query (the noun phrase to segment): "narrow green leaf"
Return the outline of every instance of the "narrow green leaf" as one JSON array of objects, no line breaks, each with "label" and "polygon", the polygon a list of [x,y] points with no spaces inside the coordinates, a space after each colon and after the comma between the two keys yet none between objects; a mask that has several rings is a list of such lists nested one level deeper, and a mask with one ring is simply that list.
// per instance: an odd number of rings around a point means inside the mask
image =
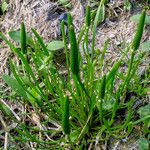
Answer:
[{"label": "narrow green leaf", "polygon": [[38,88],[42,94],[41,98],[42,97],[44,99],[45,99],[44,96],[44,94],[42,90],[39,85],[38,81],[37,81],[33,71],[29,64],[28,63],[24,55],[21,53],[16,49],[15,48],[15,52],[16,52],[18,56],[21,60],[25,66],[27,73],[30,74],[34,82],[34,83]]},{"label": "narrow green leaf", "polygon": [[92,58],[94,54],[94,49],[96,34],[96,32],[98,24],[102,22],[104,18],[104,12],[105,14],[104,9],[105,5],[104,7],[105,0],[102,0],[102,2],[101,0],[97,11],[96,14],[94,21],[93,29],[92,34],[93,32],[92,43]]},{"label": "narrow green leaf", "polygon": [[114,64],[110,72],[108,73],[107,78],[107,83],[106,81],[107,85],[109,82],[109,80],[110,82],[112,78],[113,79],[117,73],[118,70],[121,64],[121,63],[120,59],[118,62]]},{"label": "narrow green leaf", "polygon": [[[37,103],[41,106],[42,104],[42,100],[40,99],[42,99],[40,95],[39,96],[40,91],[38,94],[38,88],[37,90],[35,86],[34,88],[30,89],[32,88],[28,88],[28,91],[30,94],[27,93],[27,96],[29,101],[32,105],[36,105],[34,104]],[[35,89],[36,89],[36,90],[35,91]]]},{"label": "narrow green leaf", "polygon": [[73,25],[72,18],[71,14],[69,12],[67,15],[68,23],[68,27],[72,26]]},{"label": "narrow green leaf", "polygon": [[65,99],[64,107],[64,111],[62,120],[62,124],[63,130],[66,135],[69,135],[70,134],[70,130],[69,119],[69,99],[67,96]]},{"label": "narrow green leaf", "polygon": [[90,14],[91,16],[90,11],[90,6],[87,6],[86,9],[86,26],[89,27],[91,23],[91,17]]},{"label": "narrow green leaf", "polygon": [[98,24],[102,23],[105,19],[105,6],[106,5],[102,4],[100,11],[99,17]]},{"label": "narrow green leaf", "polygon": [[47,55],[48,57],[49,53],[46,46],[43,41],[42,39],[35,29],[32,29],[32,31],[37,39],[39,43],[44,51],[45,55]]},{"label": "narrow green leaf", "polygon": [[20,34],[21,40],[20,39],[21,43],[21,49],[24,55],[25,54],[27,53],[26,38],[26,31],[24,23],[22,21]]},{"label": "narrow green leaf", "polygon": [[10,47],[10,49],[14,52],[15,47],[14,46],[4,35],[0,32],[0,39],[4,40],[6,44]]},{"label": "narrow green leaf", "polygon": [[78,76],[79,74],[79,68],[78,53],[79,53],[76,37],[75,32],[73,26],[70,26],[69,29],[69,38],[71,47],[70,52],[70,60],[71,70],[74,75]]},{"label": "narrow green leaf", "polygon": [[108,47],[109,41],[108,39],[105,43],[104,48],[103,47],[102,53],[100,59],[100,73],[102,70],[102,66],[103,68],[105,54]]},{"label": "narrow green leaf", "polygon": [[67,42],[67,40],[65,32],[65,28],[64,21],[62,21],[61,24],[61,28],[63,41],[65,50],[66,58],[67,67],[68,71],[68,81],[70,81],[70,80],[69,77],[70,79],[70,75],[69,64],[70,64],[69,59],[68,53],[69,55],[68,51]]},{"label": "narrow green leaf", "polygon": [[0,108],[1,112],[8,116],[8,117],[12,116],[12,114],[9,108],[6,106],[0,101]]},{"label": "narrow green leaf", "polygon": [[4,75],[3,78],[3,79],[12,89],[13,90],[18,94],[25,99],[27,99],[27,97],[26,93],[22,87],[17,81],[18,80],[16,80],[8,75]]},{"label": "narrow green leaf", "polygon": [[139,47],[142,36],[144,30],[144,26],[146,14],[146,10],[145,9],[141,12],[143,13],[141,14],[139,22],[135,36],[132,43],[131,48],[134,50],[132,51],[136,51]]}]

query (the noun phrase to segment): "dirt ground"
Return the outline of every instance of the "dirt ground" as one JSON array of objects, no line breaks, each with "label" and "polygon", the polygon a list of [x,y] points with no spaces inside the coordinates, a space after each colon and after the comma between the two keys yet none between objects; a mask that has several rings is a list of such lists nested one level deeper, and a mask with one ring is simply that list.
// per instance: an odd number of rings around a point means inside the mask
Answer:
[{"label": "dirt ground", "polygon": [[[34,27],[43,38],[46,43],[47,43],[54,39],[57,39],[58,27],[57,29],[58,22],[58,18],[60,14],[69,10],[62,8],[60,8],[57,3],[49,0],[9,0],[9,6],[8,10],[5,15],[0,18],[0,30],[8,37],[7,33],[11,30],[17,30],[20,28],[20,24],[23,20],[29,33]],[[119,46],[123,40],[127,43],[130,43],[134,35],[136,28],[136,24],[130,20],[130,15],[136,14],[140,12],[141,8],[140,6],[130,12],[125,12],[123,8],[123,0],[118,0],[117,2],[113,1],[109,4],[107,12],[107,17],[105,21],[98,27],[97,32],[96,47],[100,49],[103,45],[105,41],[110,37],[111,41],[107,54],[107,60],[110,65],[118,59],[121,53]],[[137,150],[137,136],[141,133],[137,133],[132,135],[126,139],[119,141],[111,141],[109,149],[112,150]],[[73,15],[75,27],[77,32],[79,32],[84,22],[83,8],[86,4],[86,2],[82,5],[78,4],[77,0],[72,0],[73,7],[71,10],[71,14]],[[1,78],[4,73],[9,73],[8,57],[10,57],[11,53],[9,49],[5,46],[3,42],[0,41],[0,45],[3,45],[3,47],[0,46],[0,81],[2,81]],[[147,28],[144,33],[142,41],[149,39],[150,41],[150,29]],[[145,60],[145,61],[141,67],[141,69],[145,68],[145,67],[149,60]],[[3,82],[0,82],[0,87],[4,86]]]}]

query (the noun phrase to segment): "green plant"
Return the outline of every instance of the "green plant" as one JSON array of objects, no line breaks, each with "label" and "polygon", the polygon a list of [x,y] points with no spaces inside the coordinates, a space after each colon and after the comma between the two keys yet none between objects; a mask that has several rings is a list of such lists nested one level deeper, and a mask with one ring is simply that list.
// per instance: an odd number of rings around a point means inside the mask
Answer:
[{"label": "green plant", "polygon": [[[134,121],[132,106],[136,99],[129,99],[125,101],[127,88],[131,86],[139,64],[144,59],[145,53],[137,51],[143,33],[146,10],[143,10],[140,19],[136,35],[130,46],[127,46],[119,60],[110,69],[107,73],[104,67],[106,65],[105,58],[106,51],[109,44],[109,40],[105,42],[105,44],[101,54],[95,50],[95,44],[96,30],[99,19],[99,13],[104,1],[101,1],[96,16],[93,21],[94,25],[92,26],[90,9],[88,5],[86,12],[86,22],[78,37],[76,36],[72,22],[72,18],[70,14],[68,14],[68,24],[69,32],[70,52],[66,41],[67,41],[64,30],[64,21],[61,25],[62,30],[63,44],[66,54],[66,65],[68,73],[65,78],[54,65],[52,55],[53,48],[55,44],[45,45],[42,39],[34,29],[32,29],[33,34],[31,46],[27,41],[27,35],[23,26],[19,35],[20,39],[20,47],[15,46],[0,32],[0,36],[9,46],[14,54],[18,57],[20,63],[17,65],[10,59],[10,67],[12,72],[11,76],[5,75],[4,74],[3,79],[15,92],[16,97],[19,97],[20,102],[29,106],[29,111],[21,115],[26,117],[31,116],[30,107],[34,113],[39,116],[44,115],[40,119],[36,119],[37,127],[33,127],[31,122],[29,126],[24,122],[14,119],[19,125],[14,129],[17,136],[13,136],[13,141],[23,144],[30,142],[37,143],[37,148],[48,148],[55,149],[60,147],[74,149],[82,149],[88,147],[90,144],[95,145],[100,142],[109,140],[110,137],[122,138],[128,136],[132,131],[134,125],[150,119],[150,115],[147,115],[138,120]],[[92,54],[90,54],[89,43],[89,30],[91,27],[93,32],[92,45]],[[127,110],[126,116],[122,120],[118,121],[118,116],[122,116],[120,112],[124,110]],[[121,72],[120,69],[123,63],[129,66],[127,72]],[[126,55],[129,51],[131,55],[130,61],[127,61]],[[82,47],[84,56],[81,55],[80,47]],[[27,46],[26,52],[22,51],[25,45]],[[60,45],[55,45],[62,48],[61,42]],[[42,136],[36,136],[37,132]]]},{"label": "green plant", "polygon": [[[140,108],[138,111],[138,112],[140,115],[140,117],[141,119],[149,115],[150,115],[150,104],[149,104],[145,106]],[[144,125],[144,130],[142,130],[146,133],[145,134],[149,133],[150,134],[149,128],[150,126],[150,119],[145,120],[143,121]]]},{"label": "green plant", "polygon": [[[133,15],[130,19],[135,22],[138,23],[140,18],[140,14],[135,14],[137,15]],[[150,25],[150,16],[146,15],[145,23],[146,25]]]},{"label": "green plant", "polygon": [[68,0],[58,0],[58,4],[59,4],[66,8],[71,8],[72,6],[71,2]]},{"label": "green plant", "polygon": [[131,6],[130,0],[125,0],[124,5],[124,9],[129,11],[130,9],[131,11],[132,4]]},{"label": "green plant", "polygon": [[0,5],[0,15],[2,15],[7,11],[8,5],[6,1],[4,0],[2,0],[1,4]]},{"label": "green plant", "polygon": [[139,139],[138,143],[139,141],[139,146],[140,150],[149,150],[149,143],[146,139],[142,138],[140,139]]}]

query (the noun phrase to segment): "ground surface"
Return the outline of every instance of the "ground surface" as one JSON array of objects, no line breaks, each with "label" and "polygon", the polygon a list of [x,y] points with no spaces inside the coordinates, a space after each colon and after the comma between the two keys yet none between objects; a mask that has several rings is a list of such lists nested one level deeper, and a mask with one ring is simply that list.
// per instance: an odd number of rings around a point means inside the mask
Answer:
[{"label": "ground surface", "polygon": [[[64,12],[69,11],[59,7],[56,2],[51,2],[48,0],[23,0],[25,1],[19,0],[9,0],[9,7],[7,13],[1,18],[0,27],[0,31],[4,32],[7,36],[7,32],[11,30],[18,30],[20,27],[20,22],[24,21],[28,32],[30,32],[32,27],[37,29],[37,30],[47,43],[52,40],[57,39],[58,27],[57,29],[58,19],[59,15]],[[133,37],[136,29],[136,23],[130,21],[130,15],[140,12],[141,8],[140,6],[133,9],[132,12],[125,12],[123,9],[123,2],[124,1],[120,0],[116,2],[112,1],[108,7],[112,7],[112,10],[107,11],[107,18],[103,24],[99,26],[97,32],[97,36],[96,47],[100,49],[104,43],[107,38],[111,38],[111,43],[107,55],[108,64],[112,65],[112,63],[116,61],[119,57],[120,51],[119,47],[122,41],[129,43]],[[139,130],[136,131],[135,129],[135,133],[126,139],[119,141],[115,140],[111,140],[109,144],[108,149],[113,150],[111,149],[118,150],[134,150],[138,149],[137,146],[137,138],[140,134]],[[76,0],[72,1],[74,7],[70,10],[74,18],[74,22],[77,32],[79,32],[83,23],[84,15],[82,9],[83,5],[86,5],[85,1],[81,7]],[[3,47],[0,46],[0,81],[3,74],[9,72],[8,58],[10,57],[11,53],[7,47],[2,43]],[[150,33],[148,28],[145,32],[142,40],[150,39]],[[14,104],[10,104],[14,111],[19,105]],[[141,67],[142,70],[146,65],[149,60],[145,60],[145,61]],[[0,86],[7,90],[2,82],[0,82]],[[139,132],[136,136],[137,131]],[[1,125],[0,128],[1,131]]]}]

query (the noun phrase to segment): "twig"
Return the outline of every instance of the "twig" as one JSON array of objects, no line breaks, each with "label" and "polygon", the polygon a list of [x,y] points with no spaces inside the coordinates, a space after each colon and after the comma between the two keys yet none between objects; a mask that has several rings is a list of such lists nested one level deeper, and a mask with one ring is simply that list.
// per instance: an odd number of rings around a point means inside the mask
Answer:
[{"label": "twig", "polygon": [[7,150],[8,144],[8,132],[6,130],[5,135],[5,139],[4,146],[4,150]]},{"label": "twig", "polygon": [[5,139],[4,146],[4,150],[7,150],[8,140],[8,129],[6,124],[2,117],[1,112],[0,110],[0,120],[4,129],[5,133]]}]

